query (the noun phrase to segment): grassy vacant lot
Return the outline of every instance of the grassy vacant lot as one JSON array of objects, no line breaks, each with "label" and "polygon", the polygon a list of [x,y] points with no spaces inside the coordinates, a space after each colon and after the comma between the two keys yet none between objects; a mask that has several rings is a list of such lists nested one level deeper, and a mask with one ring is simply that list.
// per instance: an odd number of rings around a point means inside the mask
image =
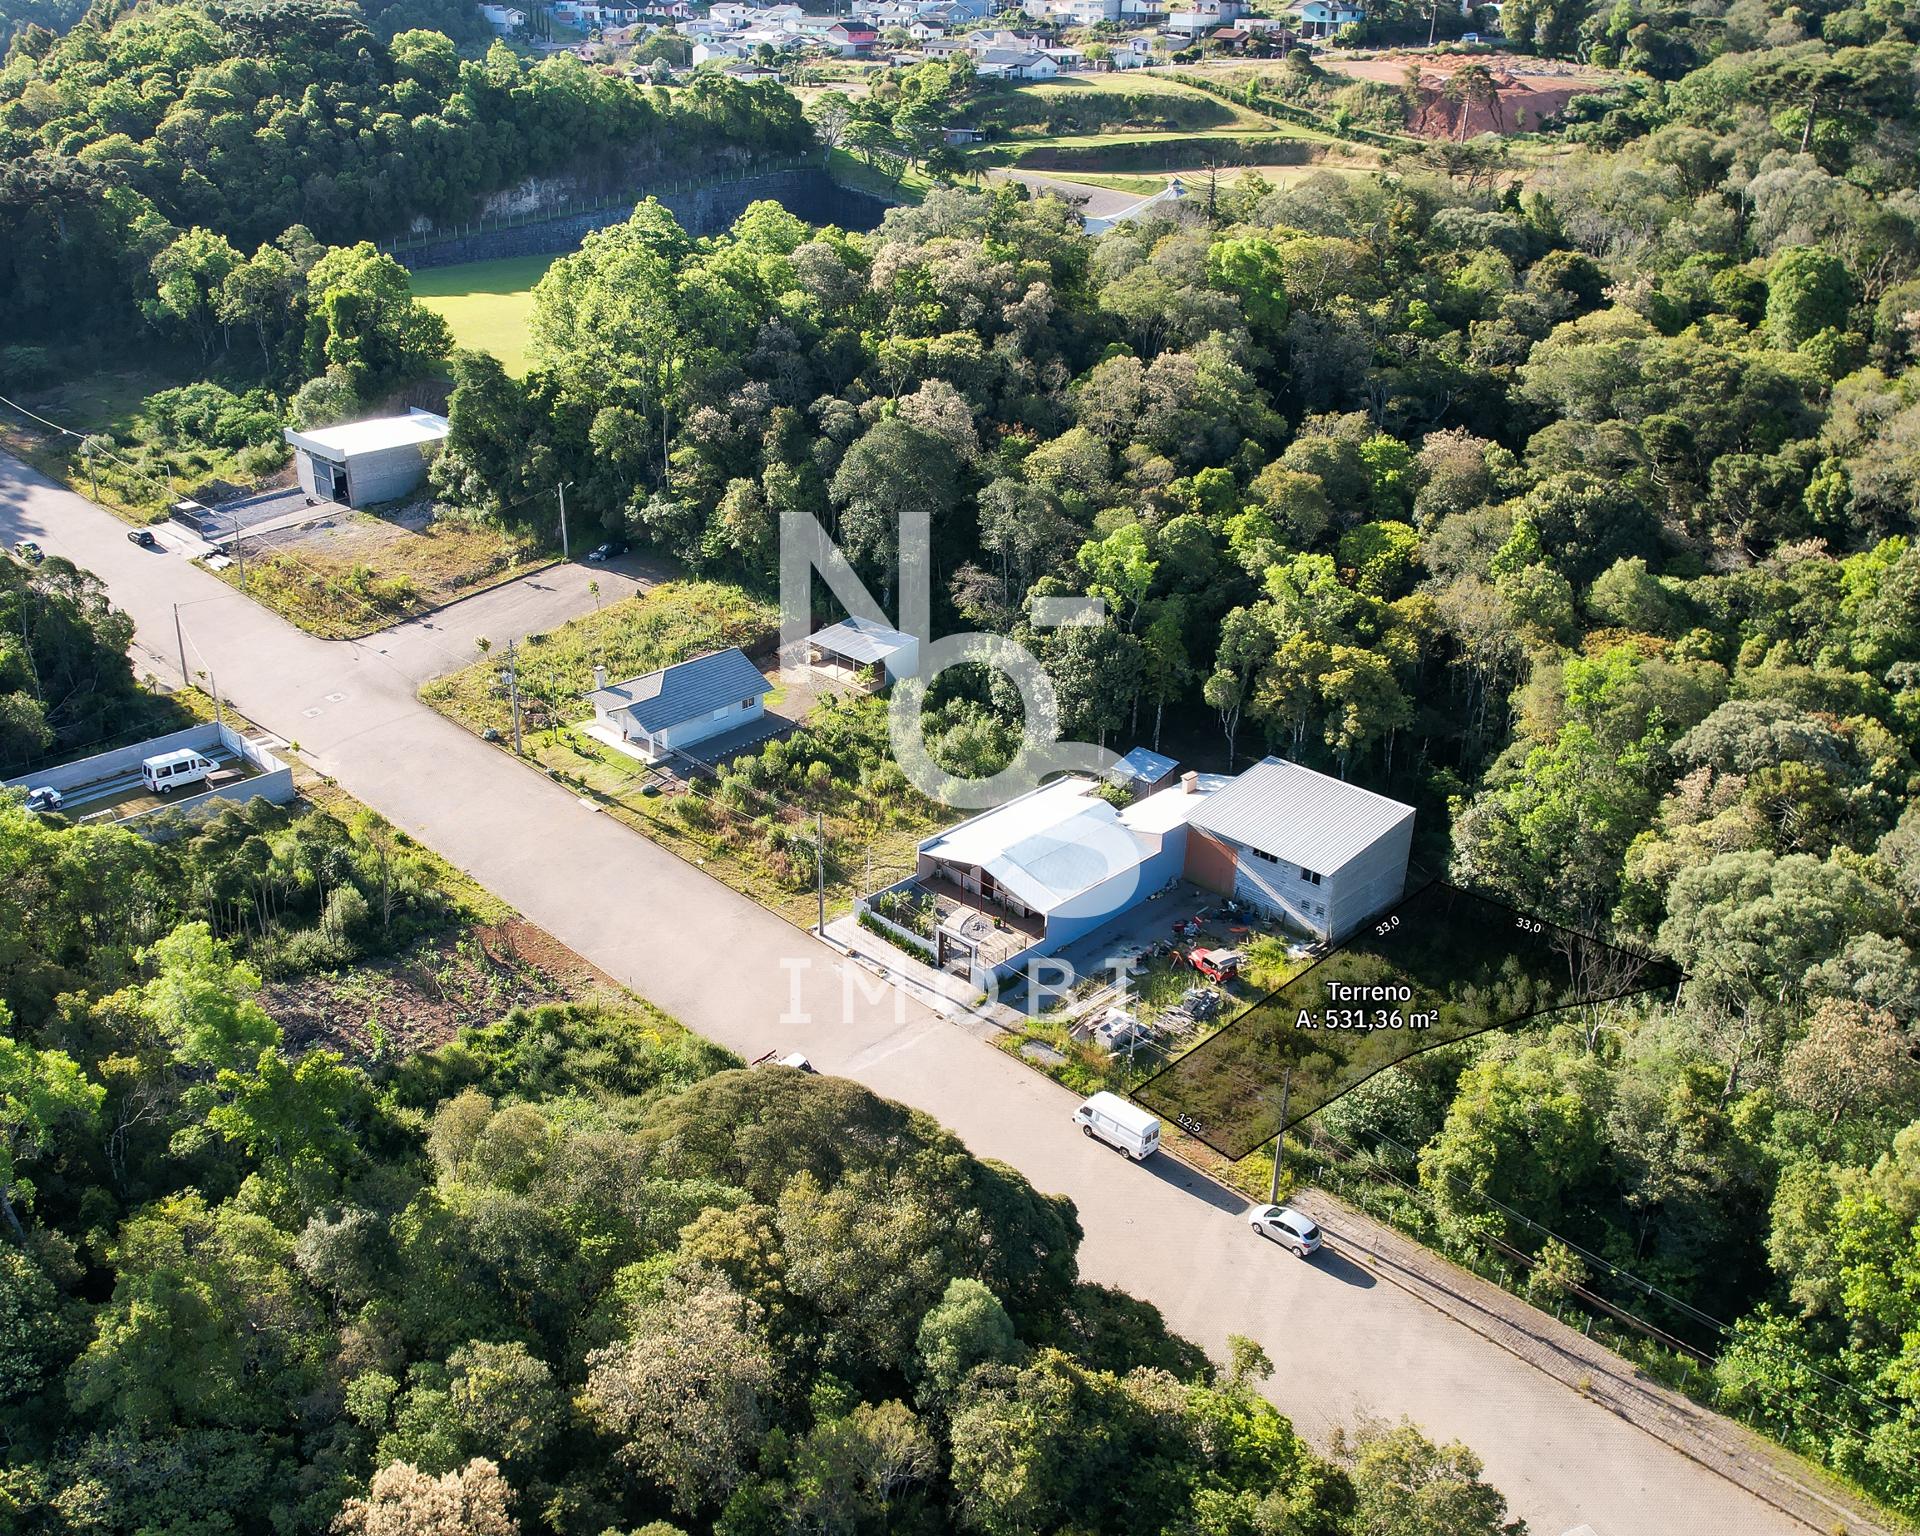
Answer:
[{"label": "grassy vacant lot", "polygon": [[[313,635],[334,639],[360,637],[528,573],[553,559],[536,541],[490,523],[438,516],[416,528],[366,513],[356,513],[340,526],[261,548],[250,543],[244,566],[244,592]],[[242,588],[240,563],[218,572],[231,585]]]},{"label": "grassy vacant lot", "polygon": [[1283,1079],[1290,1081],[1287,1124],[1295,1124],[1384,1068],[1420,1052],[1552,1013],[1595,1008],[1632,992],[1670,990],[1680,979],[1672,966],[1616,949],[1454,887],[1435,883],[1356,931],[1340,948],[1290,981],[1136,1090],[1141,1101],[1231,1157],[1246,1156],[1282,1128],[1276,1094]]},{"label": "grassy vacant lot", "polygon": [[324,1046],[374,1066],[444,1044],[463,1028],[490,1025],[512,1008],[598,997],[628,998],[619,985],[423,845],[418,844],[329,781],[318,778],[295,760],[301,798],[350,828],[351,848],[375,870],[386,860],[408,888],[430,890],[441,905],[441,915],[398,947],[370,946],[349,958],[269,980],[261,1000],[286,1029],[288,1042],[302,1049]]},{"label": "grassy vacant lot", "polygon": [[[772,635],[777,620],[772,608],[729,584],[697,582],[671,582],[607,605],[550,631],[529,637],[517,651],[517,669],[524,708],[523,723],[543,729],[577,722],[592,714],[582,698],[593,686],[593,666],[604,665],[611,679],[620,680],[727,645],[749,648]],[[423,700],[474,731],[511,729],[511,706],[497,679],[505,658],[492,653],[465,668],[432,681],[422,691]]]},{"label": "grassy vacant lot", "polygon": [[983,117],[1024,135],[1026,129],[1040,134],[1073,135],[1118,129],[1152,130],[1267,130],[1270,126],[1266,118],[1172,79],[1135,70],[1083,76],[1020,85],[984,110]]},{"label": "grassy vacant lot", "polygon": [[523,375],[527,369],[532,290],[556,257],[552,255],[534,255],[428,269],[412,274],[411,291],[425,306],[446,318],[457,346],[491,352],[512,375]]}]

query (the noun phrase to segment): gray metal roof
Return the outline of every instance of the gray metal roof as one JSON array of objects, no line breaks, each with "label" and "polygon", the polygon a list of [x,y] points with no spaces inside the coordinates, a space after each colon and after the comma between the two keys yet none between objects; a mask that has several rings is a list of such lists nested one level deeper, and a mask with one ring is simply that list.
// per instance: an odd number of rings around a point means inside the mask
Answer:
[{"label": "gray metal roof", "polygon": [[773,687],[738,647],[728,647],[592,692],[587,696],[599,711],[626,713],[635,726],[652,733],[706,715],[723,706],[771,692]]},{"label": "gray metal roof", "polygon": [[1323,874],[1331,874],[1414,816],[1413,807],[1276,757],[1268,757],[1213,794],[1191,817],[1189,825]]},{"label": "gray metal roof", "polygon": [[1155,785],[1179,767],[1177,760],[1143,747],[1136,747],[1123,756],[1108,772],[1108,778],[1119,785],[1133,780]]},{"label": "gray metal roof", "polygon": [[911,636],[858,616],[854,616],[816,632],[810,639],[810,643],[841,657],[863,665],[876,663],[917,644]]}]

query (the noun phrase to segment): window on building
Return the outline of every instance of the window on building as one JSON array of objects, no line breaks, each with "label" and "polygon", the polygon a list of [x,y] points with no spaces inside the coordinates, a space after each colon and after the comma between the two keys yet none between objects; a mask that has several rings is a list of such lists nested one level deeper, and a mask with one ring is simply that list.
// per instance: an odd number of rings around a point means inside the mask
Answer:
[{"label": "window on building", "polygon": [[1300,873],[1301,880],[1318,887],[1322,882],[1322,875],[1318,872],[1302,867]]},{"label": "window on building", "polygon": [[1257,858],[1269,863],[1279,863],[1277,856],[1257,848],[1252,848],[1248,850]]},{"label": "window on building", "polygon": [[755,698],[749,697],[741,701],[741,709],[748,709],[752,708],[755,702]]}]

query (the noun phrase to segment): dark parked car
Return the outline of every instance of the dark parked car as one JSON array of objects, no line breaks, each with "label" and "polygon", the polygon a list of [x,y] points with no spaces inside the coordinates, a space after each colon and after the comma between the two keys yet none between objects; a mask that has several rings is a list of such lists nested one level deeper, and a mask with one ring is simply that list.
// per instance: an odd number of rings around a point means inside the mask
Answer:
[{"label": "dark parked car", "polygon": [[628,547],[625,541],[620,539],[614,539],[604,542],[589,552],[585,558],[589,563],[602,563],[625,553]]},{"label": "dark parked car", "polygon": [[159,547],[157,539],[150,529],[144,528],[137,528],[129,531],[128,536],[130,541],[144,548],[154,549]]}]

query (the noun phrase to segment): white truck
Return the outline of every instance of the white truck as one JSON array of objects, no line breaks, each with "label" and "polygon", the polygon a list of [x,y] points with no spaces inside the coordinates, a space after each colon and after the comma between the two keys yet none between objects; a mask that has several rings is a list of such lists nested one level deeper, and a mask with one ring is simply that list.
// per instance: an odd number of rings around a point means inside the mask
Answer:
[{"label": "white truck", "polygon": [[1073,1119],[1085,1135],[1105,1142],[1134,1161],[1143,1161],[1159,1149],[1161,1127],[1159,1119],[1147,1111],[1110,1092],[1100,1092],[1087,1099],[1075,1112]]}]

